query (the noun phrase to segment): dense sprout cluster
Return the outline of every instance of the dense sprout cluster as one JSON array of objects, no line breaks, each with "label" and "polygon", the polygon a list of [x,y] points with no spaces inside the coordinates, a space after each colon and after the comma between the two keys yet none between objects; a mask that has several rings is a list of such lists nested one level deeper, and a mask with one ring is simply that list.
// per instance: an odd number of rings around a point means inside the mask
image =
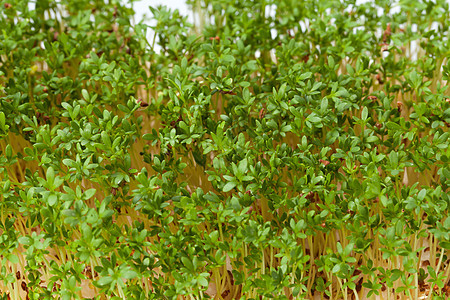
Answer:
[{"label": "dense sprout cluster", "polygon": [[[0,14],[0,291],[3,299],[110,299],[368,299],[378,294],[383,299],[445,299],[450,295],[449,140],[450,109],[449,6],[445,0],[393,1],[376,0],[357,5],[354,0],[300,0],[189,0],[195,15],[194,25],[178,12],[163,7],[151,8],[152,25],[133,24],[134,9],[115,0],[1,1]],[[147,30],[155,32],[154,39],[147,40]]]}]

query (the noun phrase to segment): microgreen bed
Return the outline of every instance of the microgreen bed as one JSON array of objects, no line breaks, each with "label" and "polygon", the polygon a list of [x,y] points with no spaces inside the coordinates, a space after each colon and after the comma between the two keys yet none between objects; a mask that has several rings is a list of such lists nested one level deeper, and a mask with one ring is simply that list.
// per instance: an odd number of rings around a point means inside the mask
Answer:
[{"label": "microgreen bed", "polygon": [[[115,0],[1,1],[0,16],[0,290],[2,299],[353,299],[448,299],[450,293],[449,142],[450,104],[449,6],[445,0],[393,1],[378,0],[356,5],[354,0],[303,1],[289,0],[270,1],[192,0],[188,2],[196,14],[192,25],[177,11],[163,7],[151,8],[152,26],[133,22],[134,9]],[[154,30],[154,38],[147,39],[147,30]]]}]

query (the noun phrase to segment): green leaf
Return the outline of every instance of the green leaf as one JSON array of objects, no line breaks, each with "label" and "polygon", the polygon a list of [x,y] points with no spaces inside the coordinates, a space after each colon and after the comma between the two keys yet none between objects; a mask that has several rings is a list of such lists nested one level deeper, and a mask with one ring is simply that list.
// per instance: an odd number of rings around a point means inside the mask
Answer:
[{"label": "green leaf", "polygon": [[393,130],[398,131],[402,130],[402,127],[398,124],[390,121],[386,123],[386,127],[389,129]]},{"label": "green leaf", "polygon": [[424,200],[425,197],[427,192],[425,189],[421,189],[420,192],[419,192],[417,197],[419,201],[420,199],[420,201]]},{"label": "green leaf", "polygon": [[328,65],[332,71],[333,70],[334,70],[335,63],[334,59],[330,54],[328,57]]},{"label": "green leaf", "polygon": [[336,273],[340,272],[341,268],[341,265],[339,264],[337,264],[333,267],[332,272],[332,273]]},{"label": "green leaf", "polygon": [[87,200],[91,198],[91,197],[95,195],[96,191],[96,189],[92,188],[93,189],[89,189],[85,191],[85,199]]},{"label": "green leaf", "polygon": [[447,217],[444,222],[443,224],[444,228],[450,231],[450,217]]},{"label": "green leaf", "polygon": [[53,167],[50,166],[47,170],[46,175],[46,177],[49,189],[53,189],[54,183],[55,175]]},{"label": "green leaf", "polygon": [[194,271],[194,267],[191,260],[188,258],[183,256],[182,258],[181,256],[181,260],[183,264],[188,270],[193,271]]},{"label": "green leaf", "polygon": [[232,189],[236,187],[236,182],[228,182],[223,188],[223,192],[228,192],[232,190]]},{"label": "green leaf", "polygon": [[57,202],[58,199],[56,194],[52,193],[51,192],[48,196],[47,201],[49,206],[54,206]]},{"label": "green leaf", "polygon": [[327,98],[323,98],[321,102],[320,112],[321,111],[323,113],[325,113],[328,108],[328,100]]},{"label": "green leaf", "polygon": [[85,89],[82,89],[82,95],[85,100],[89,102],[90,100],[89,92]]},{"label": "green leaf", "polygon": [[10,126],[6,125],[5,114],[2,112],[0,112],[0,129],[6,134],[9,128],[9,127]]},{"label": "green leaf", "polygon": [[240,175],[242,175],[246,173],[247,171],[248,163],[247,159],[243,159],[243,160],[239,162],[238,167],[239,176]]},{"label": "green leaf", "polygon": [[127,113],[127,114],[131,112],[131,110],[126,106],[122,104],[118,104],[119,111],[120,110],[123,112]]},{"label": "green leaf", "polygon": [[361,117],[363,121],[366,121],[368,116],[368,108],[365,106],[362,111]]},{"label": "green leaf", "polygon": [[443,248],[443,249],[450,250],[450,242],[446,241],[440,241],[439,244],[439,246]]},{"label": "green leaf", "polygon": [[12,263],[14,264],[18,264],[19,262],[19,257],[17,255],[13,254],[8,254],[7,256],[7,260]]},{"label": "green leaf", "polygon": [[122,274],[123,278],[128,279],[132,279],[137,277],[138,275],[138,273],[132,270],[125,270],[127,271],[123,271]]},{"label": "green leaf", "polygon": [[234,56],[230,55],[223,55],[222,54],[221,59],[224,62],[222,63],[231,64],[229,65],[234,64],[235,60]]},{"label": "green leaf", "polygon": [[23,236],[18,238],[18,242],[21,244],[27,245],[31,245],[32,243],[32,239],[29,237],[25,237]]},{"label": "green leaf", "polygon": [[103,131],[102,131],[101,135],[102,141],[103,143],[106,147],[111,148],[111,141],[110,137],[107,132]]},{"label": "green leaf", "polygon": [[344,253],[343,252],[342,244],[339,242],[338,241],[336,245],[337,249],[337,252],[340,254]]},{"label": "green leaf", "polygon": [[104,286],[110,284],[113,280],[113,278],[109,276],[104,276],[106,277],[101,277],[100,279],[96,281],[99,286]]},{"label": "green leaf", "polygon": [[70,168],[75,166],[75,161],[71,159],[63,159],[62,161],[64,165],[68,166]]},{"label": "green leaf", "polygon": [[344,254],[345,256],[349,256],[351,252],[352,252],[354,247],[354,243],[350,243],[345,247],[344,252]]},{"label": "green leaf", "polygon": [[312,72],[306,72],[302,74],[299,77],[299,81],[303,81],[311,77],[312,76]]},{"label": "green leaf", "polygon": [[197,279],[197,281],[200,286],[207,287],[209,284],[208,280],[205,278],[201,276]]},{"label": "green leaf", "polygon": [[351,76],[354,75],[355,72],[353,68],[350,64],[346,64],[346,67],[347,71]]}]

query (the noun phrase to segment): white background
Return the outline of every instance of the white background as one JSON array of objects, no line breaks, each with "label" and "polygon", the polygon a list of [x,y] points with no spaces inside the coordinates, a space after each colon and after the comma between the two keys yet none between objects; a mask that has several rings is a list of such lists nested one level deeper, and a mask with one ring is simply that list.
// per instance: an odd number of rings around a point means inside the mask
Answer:
[{"label": "white background", "polygon": [[188,9],[187,4],[186,6],[185,0],[165,0],[167,1],[161,0],[141,0],[137,2],[134,2],[133,6],[136,13],[136,22],[138,22],[143,19],[144,14],[150,15],[150,11],[148,7],[150,6],[155,7],[159,5],[164,5],[172,9],[178,9],[180,12],[180,14],[185,16],[191,14]]}]

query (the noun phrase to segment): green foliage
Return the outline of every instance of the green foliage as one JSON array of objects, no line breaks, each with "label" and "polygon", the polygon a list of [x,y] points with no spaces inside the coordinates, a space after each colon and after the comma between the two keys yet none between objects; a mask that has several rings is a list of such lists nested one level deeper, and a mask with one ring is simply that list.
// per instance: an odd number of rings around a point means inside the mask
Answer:
[{"label": "green foliage", "polygon": [[[449,184],[450,65],[448,49],[449,7],[446,1],[398,1],[399,12],[394,12],[390,1],[375,0],[356,5],[354,0],[314,1],[272,1],[188,0],[196,16],[194,25],[178,12],[164,7],[150,7],[153,25],[132,24],[133,9],[116,1],[51,0],[0,2],[0,196],[0,290],[4,299],[88,299],[311,299],[316,296],[338,299],[364,299],[379,295],[385,299],[416,299],[427,293],[430,300],[449,297],[450,251]],[[153,40],[147,41],[147,30],[155,33]]]}]

